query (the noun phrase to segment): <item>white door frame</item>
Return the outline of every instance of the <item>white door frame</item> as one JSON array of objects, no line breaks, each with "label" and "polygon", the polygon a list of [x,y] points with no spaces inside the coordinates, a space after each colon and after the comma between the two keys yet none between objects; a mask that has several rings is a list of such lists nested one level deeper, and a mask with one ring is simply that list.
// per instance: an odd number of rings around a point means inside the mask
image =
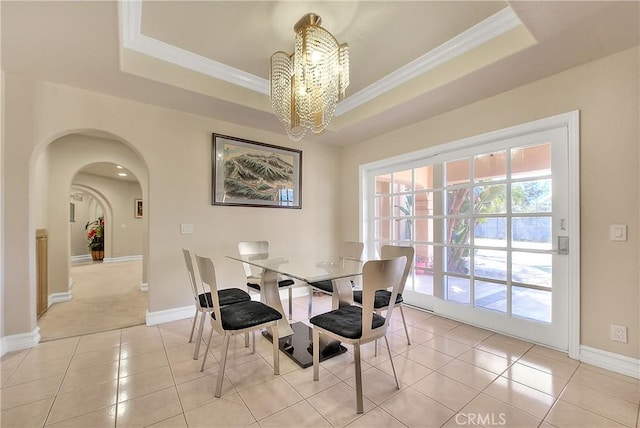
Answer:
[{"label": "white door frame", "polygon": [[366,236],[368,224],[368,187],[367,176],[371,170],[402,164],[406,164],[435,156],[444,152],[461,150],[469,147],[487,143],[493,141],[516,137],[521,135],[563,127],[567,128],[568,170],[568,236],[570,236],[568,262],[569,275],[568,286],[568,356],[575,359],[579,359],[580,343],[580,205],[579,142],[579,111],[577,110],[542,119],[440,145],[361,165],[359,169],[359,234],[362,242]]}]

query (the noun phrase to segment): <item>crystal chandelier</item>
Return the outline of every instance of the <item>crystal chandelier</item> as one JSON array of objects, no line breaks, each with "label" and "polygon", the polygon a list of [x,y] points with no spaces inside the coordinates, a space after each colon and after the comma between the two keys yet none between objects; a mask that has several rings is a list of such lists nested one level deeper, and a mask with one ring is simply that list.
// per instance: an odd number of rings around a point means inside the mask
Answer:
[{"label": "crystal chandelier", "polygon": [[347,44],[340,44],[332,34],[320,26],[322,18],[312,12],[303,16],[293,28],[296,34],[294,53],[290,55],[280,50],[271,56],[270,83],[270,95],[272,108],[284,126],[287,133],[292,140],[302,139],[307,129],[317,134],[322,133],[333,117],[337,103],[344,98],[346,89],[349,84],[349,49]]}]

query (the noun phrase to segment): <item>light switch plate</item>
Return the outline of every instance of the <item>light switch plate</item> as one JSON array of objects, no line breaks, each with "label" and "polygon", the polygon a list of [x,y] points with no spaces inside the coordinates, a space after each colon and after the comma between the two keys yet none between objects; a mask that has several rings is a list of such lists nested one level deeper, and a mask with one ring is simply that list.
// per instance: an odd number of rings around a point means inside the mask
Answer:
[{"label": "light switch plate", "polygon": [[626,225],[615,224],[610,226],[610,240],[613,241],[627,241],[627,225]]},{"label": "light switch plate", "polygon": [[187,223],[183,223],[180,228],[181,232],[181,234],[193,234],[194,229],[193,224]]}]

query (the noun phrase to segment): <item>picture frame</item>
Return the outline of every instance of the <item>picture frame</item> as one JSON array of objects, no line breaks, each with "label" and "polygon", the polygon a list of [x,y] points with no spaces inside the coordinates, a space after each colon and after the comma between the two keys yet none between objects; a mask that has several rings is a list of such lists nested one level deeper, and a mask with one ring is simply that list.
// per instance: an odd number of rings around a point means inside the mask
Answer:
[{"label": "picture frame", "polygon": [[302,151],[215,133],[212,133],[212,205],[302,209]]},{"label": "picture frame", "polygon": [[134,218],[139,218],[139,219],[143,218],[143,200],[141,199],[135,199],[134,202]]}]

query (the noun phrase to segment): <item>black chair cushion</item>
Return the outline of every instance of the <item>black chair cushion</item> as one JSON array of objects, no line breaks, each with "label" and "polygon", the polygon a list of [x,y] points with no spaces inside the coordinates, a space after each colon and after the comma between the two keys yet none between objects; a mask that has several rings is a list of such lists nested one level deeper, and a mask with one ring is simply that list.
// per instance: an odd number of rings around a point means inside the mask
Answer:
[{"label": "black chair cushion", "polygon": [[[283,317],[278,311],[271,307],[260,302],[251,301],[248,301],[226,306],[220,308],[223,330],[239,330],[256,326],[267,322],[279,320]],[[214,313],[210,315],[215,318]]]},{"label": "black chair cushion", "polygon": [[[288,287],[294,285],[294,281],[290,279],[286,279],[278,282],[278,286],[281,288],[284,287]],[[255,283],[250,283],[248,282],[246,286],[255,290],[260,291],[260,285]]]},{"label": "black chair cushion", "polygon": [[[218,291],[218,295],[221,307],[222,306],[248,301],[252,299],[249,294],[243,290],[236,288],[230,288],[228,289],[222,289]],[[199,295],[200,306],[207,308],[212,308],[213,304],[212,297],[210,292],[206,292]]]},{"label": "black chair cushion", "polygon": [[327,293],[332,294],[333,292],[333,285],[331,280],[324,280],[326,281],[321,281],[317,282],[309,283],[310,286],[314,288],[319,289]]},{"label": "black chair cushion", "polygon": [[[362,308],[357,306],[345,306],[336,310],[315,316],[310,319],[310,323],[336,334],[351,339],[359,339],[362,335]],[[377,314],[373,314],[372,325],[373,329],[380,327],[384,324],[385,318]]]},{"label": "black chair cushion", "polygon": [[[387,307],[392,293],[387,290],[378,290],[375,295],[374,304],[374,309],[379,309]],[[354,301],[359,304],[362,304],[362,290],[354,290],[353,295]],[[401,294],[398,294],[396,298],[396,304],[402,303],[403,299]]]}]

